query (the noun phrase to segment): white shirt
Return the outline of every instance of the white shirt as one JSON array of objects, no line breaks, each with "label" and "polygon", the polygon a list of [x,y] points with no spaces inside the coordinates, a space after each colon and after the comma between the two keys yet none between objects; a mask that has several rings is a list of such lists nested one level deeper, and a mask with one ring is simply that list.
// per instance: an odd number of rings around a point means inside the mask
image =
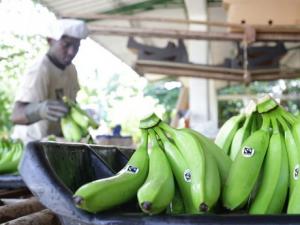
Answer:
[{"label": "white shirt", "polygon": [[[35,102],[39,102],[50,99],[51,100],[59,100],[62,96],[66,96],[73,100],[75,100],[79,87],[77,72],[74,65],[72,64],[68,66],[63,70],[54,65],[47,56],[44,56],[35,63],[23,77],[17,93],[15,101],[26,102],[30,103]],[[35,140],[39,140],[49,135],[53,134],[57,136],[61,134],[60,122],[52,122],[45,120],[40,121],[30,125],[15,125],[12,137],[21,139],[25,143]]]}]

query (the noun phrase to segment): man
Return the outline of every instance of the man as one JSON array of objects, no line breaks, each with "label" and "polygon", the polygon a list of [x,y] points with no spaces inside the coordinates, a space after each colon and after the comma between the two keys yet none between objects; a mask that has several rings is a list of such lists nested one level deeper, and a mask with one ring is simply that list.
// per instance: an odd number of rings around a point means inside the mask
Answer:
[{"label": "man", "polygon": [[14,128],[13,138],[20,138],[26,143],[35,140],[39,140],[51,134],[61,137],[61,130],[59,120],[69,111],[61,100],[64,95],[74,100],[79,89],[77,74],[75,67],[72,63],[73,58],[75,57],[79,49],[81,39],[86,38],[88,34],[87,27],[83,21],[67,19],[57,20],[57,23],[49,29],[50,33],[46,35],[49,46],[47,54],[37,61],[22,78],[21,84],[16,95],[15,102],[11,119],[16,126]]}]

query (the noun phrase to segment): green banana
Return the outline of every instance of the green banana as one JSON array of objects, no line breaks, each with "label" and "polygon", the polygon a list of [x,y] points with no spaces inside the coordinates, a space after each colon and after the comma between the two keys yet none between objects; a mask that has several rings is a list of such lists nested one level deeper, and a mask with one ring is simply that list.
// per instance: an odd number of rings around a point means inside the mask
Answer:
[{"label": "green banana", "polygon": [[191,188],[193,199],[194,207],[199,209],[199,211],[205,212],[210,210],[209,205],[205,201],[205,197],[204,193],[205,193],[204,187],[205,177],[205,157],[203,147],[197,138],[189,132],[183,129],[176,129],[171,127],[167,124],[163,122],[159,123],[159,127],[166,131],[171,137],[174,141],[179,150],[190,168],[192,177],[191,184]]},{"label": "green banana", "polygon": [[172,171],[167,158],[163,151],[159,145],[156,139],[156,135],[154,131],[150,129],[149,134],[152,146],[149,150],[149,172],[146,180],[142,186],[139,189],[137,193],[138,202],[141,209],[144,212],[151,215],[157,214],[161,212],[166,209],[172,200],[174,195],[175,190],[175,186]]},{"label": "green banana", "polygon": [[222,149],[224,150],[227,155],[229,155],[230,147],[234,136],[236,132],[239,128],[241,123],[244,121],[245,117],[245,115],[243,114],[239,114],[234,116],[233,116],[226,121],[220,129],[215,139],[215,143]]},{"label": "green banana", "polygon": [[[258,191],[254,200],[250,207],[250,214],[265,214],[270,213],[269,209],[273,198],[277,198],[281,195],[286,196],[287,188],[276,189],[279,184],[280,186],[282,172],[285,172],[283,162],[284,164],[284,153],[285,155],[284,141],[281,137],[278,125],[274,116],[271,119],[272,124],[273,132],[271,136],[269,145],[264,162],[263,168],[262,182],[258,189]],[[284,201],[277,203],[282,205],[276,207],[279,209],[283,207]],[[271,213],[280,213],[280,211],[272,211]],[[275,192],[279,190],[281,192]],[[287,187],[288,182],[285,186]]]},{"label": "green banana", "polygon": [[242,207],[246,203],[251,192],[258,178],[268,146],[269,142],[269,125],[270,121],[268,115],[263,115],[263,123],[261,129],[255,132],[248,137],[243,144],[242,147],[233,162],[229,172],[228,178],[222,192],[223,196],[223,204],[227,209],[233,210]]},{"label": "green banana", "polygon": [[290,195],[289,201],[288,203],[287,214],[300,214],[300,182],[297,182],[295,185],[293,190],[291,194]]},{"label": "green banana", "polygon": [[290,194],[292,193],[295,186],[299,181],[299,175],[300,163],[299,152],[298,147],[296,141],[299,137],[294,137],[291,130],[286,122],[283,118],[279,116],[278,120],[283,128],[284,132],[285,141],[289,162],[289,180],[290,190]]},{"label": "green banana", "polygon": [[261,114],[260,114],[257,112],[253,112],[253,118],[251,126],[251,130],[250,134],[254,133],[256,131],[260,128],[262,123],[262,119]]},{"label": "green banana", "polygon": [[66,115],[65,117],[61,118],[61,126],[63,135],[67,141],[72,141],[79,142],[82,137],[82,133],[80,128],[76,123],[70,116],[71,115]]},{"label": "green banana", "polygon": [[195,208],[193,204],[193,199],[191,189],[191,182],[192,178],[189,166],[185,160],[185,159],[181,153],[178,149],[176,145],[171,142],[164,133],[159,127],[155,127],[154,129],[155,131],[158,135],[163,145],[164,151],[167,157],[178,185],[181,195],[183,198],[184,205],[187,213],[196,213],[199,211],[198,207]]},{"label": "green banana", "polygon": [[204,186],[205,184],[204,191],[204,199],[205,203],[208,207],[208,211],[212,211],[216,204],[219,199],[221,192],[221,181],[219,172],[217,164],[211,152],[204,148],[205,162],[205,177]]},{"label": "green banana", "polygon": [[244,140],[249,136],[251,132],[251,128],[254,112],[256,112],[256,104],[255,102],[251,100],[245,109],[245,120],[241,128],[238,129],[233,138],[230,150],[230,156],[231,160],[234,160],[236,156],[236,155],[240,149]]},{"label": "green banana", "polygon": [[88,118],[88,122],[90,126],[94,129],[98,129],[99,126],[97,122],[82,109],[80,107],[77,103],[69,99],[69,98],[65,96],[64,95],[63,100],[70,108],[75,108],[80,114],[84,115]]},{"label": "green banana", "polygon": [[20,160],[22,156],[23,149],[23,145],[21,143],[15,142],[17,143],[12,143],[12,147],[10,151],[0,160],[0,174],[4,174],[16,172]]},{"label": "green banana", "polygon": [[198,132],[192,129],[187,128],[183,128],[183,130],[184,130],[191,133],[192,134],[196,137],[203,147],[204,151],[209,151],[213,156],[217,164],[221,180],[222,185],[224,185],[227,179],[227,178],[230,168],[232,161],[229,157],[229,156],[225,154],[225,152],[212,141],[212,140]]},{"label": "green banana", "polygon": [[94,213],[109,209],[115,206],[126,202],[134,197],[140,187],[144,182],[147,176],[148,172],[149,163],[149,159],[147,151],[148,141],[148,134],[146,130],[142,130],[142,138],[141,143],[137,149],[133,154],[124,168],[120,171],[114,176],[107,178],[97,180],[86,184],[81,187],[75,192],[74,197],[74,202],[76,206],[87,211]]},{"label": "green banana", "polygon": [[70,110],[70,115],[71,117],[82,129],[87,130],[89,126],[89,121],[88,117],[84,114],[83,114],[75,108],[73,106]]},{"label": "green banana", "polygon": [[250,134],[251,130],[252,120],[253,118],[251,113],[250,115],[246,115],[246,118],[244,123],[242,127],[238,129],[233,138],[230,151],[230,156],[231,160],[234,160],[244,141]]},{"label": "green banana", "polygon": [[289,169],[287,152],[283,135],[281,133],[281,137],[283,145],[282,154],[281,171],[280,173],[278,182],[274,193],[278,193],[273,195],[272,199],[267,212],[269,214],[276,214],[282,212],[284,205],[285,204],[288,192],[289,180]]},{"label": "green banana", "polygon": [[187,211],[185,211],[184,201],[183,203],[183,198],[177,185],[175,185],[175,192],[172,200],[167,209],[167,213],[170,214],[183,214]]}]

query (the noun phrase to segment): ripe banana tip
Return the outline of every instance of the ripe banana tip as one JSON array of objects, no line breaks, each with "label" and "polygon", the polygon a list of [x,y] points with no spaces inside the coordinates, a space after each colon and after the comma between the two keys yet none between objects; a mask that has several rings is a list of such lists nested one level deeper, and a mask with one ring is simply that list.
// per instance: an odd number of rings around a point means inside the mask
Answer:
[{"label": "ripe banana tip", "polygon": [[73,200],[75,204],[79,206],[83,204],[84,200],[81,196],[73,196]]},{"label": "ripe banana tip", "polygon": [[207,212],[209,209],[207,204],[205,203],[201,203],[199,208],[201,212]]},{"label": "ripe banana tip", "polygon": [[150,202],[145,202],[141,203],[142,210],[143,209],[146,211],[150,211],[152,207],[152,203]]}]

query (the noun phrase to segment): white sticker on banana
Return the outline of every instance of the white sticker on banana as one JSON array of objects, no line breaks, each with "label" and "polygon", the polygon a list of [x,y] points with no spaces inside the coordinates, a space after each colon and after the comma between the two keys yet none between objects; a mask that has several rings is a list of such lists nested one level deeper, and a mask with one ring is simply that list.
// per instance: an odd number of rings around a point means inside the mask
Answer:
[{"label": "white sticker on banana", "polygon": [[190,170],[188,169],[184,171],[184,180],[189,183],[190,181],[191,183],[191,179],[192,175]]},{"label": "white sticker on banana", "polygon": [[299,178],[299,173],[300,171],[299,164],[297,164],[294,169],[294,175],[293,173],[294,180],[298,180]]},{"label": "white sticker on banana", "polygon": [[253,148],[245,146],[242,150],[242,153],[244,157],[249,158],[253,156],[255,152],[255,150]]},{"label": "white sticker on banana", "polygon": [[129,165],[128,165],[126,169],[127,174],[128,173],[137,174],[139,172],[139,168]]}]

